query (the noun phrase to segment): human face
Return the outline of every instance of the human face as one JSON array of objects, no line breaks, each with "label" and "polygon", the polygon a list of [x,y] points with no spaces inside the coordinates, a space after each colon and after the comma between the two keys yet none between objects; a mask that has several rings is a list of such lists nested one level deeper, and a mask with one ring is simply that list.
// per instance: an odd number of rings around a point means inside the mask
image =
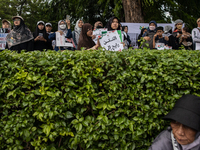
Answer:
[{"label": "human face", "polygon": [[180,123],[176,121],[172,121],[170,125],[171,125],[173,134],[174,134],[174,136],[178,143],[182,145],[186,145],[191,143],[195,140],[195,136],[197,132],[197,131]]},{"label": "human face", "polygon": [[45,26],[46,32],[50,33],[52,29],[52,27],[48,25],[46,27]]},{"label": "human face", "polygon": [[143,35],[146,31],[147,33],[147,29],[146,28],[143,32]]},{"label": "human face", "polygon": [[124,29],[125,34],[126,33],[128,33],[128,28],[126,26]]},{"label": "human face", "polygon": [[81,28],[82,28],[83,25],[83,21],[81,19],[78,23],[78,27]]},{"label": "human face", "polygon": [[17,26],[19,26],[21,21],[19,18],[14,18],[13,22],[14,20],[14,25]]},{"label": "human face", "polygon": [[43,30],[44,28],[44,24],[40,23],[38,26],[39,30]]},{"label": "human face", "polygon": [[92,29],[89,29],[87,32],[87,36],[90,37],[92,37],[93,32]]},{"label": "human face", "polygon": [[117,19],[113,19],[111,26],[112,29],[117,30],[119,25],[118,20]]},{"label": "human face", "polygon": [[176,24],[177,29],[180,30],[182,29],[182,23],[177,23],[179,24]]},{"label": "human face", "polygon": [[157,30],[157,32],[156,32],[159,37],[162,37],[162,34],[165,33],[161,30]]},{"label": "human face", "polygon": [[197,23],[198,27],[200,27],[200,19]]},{"label": "human face", "polygon": [[10,26],[8,22],[4,22],[2,25],[2,28],[9,28]]}]

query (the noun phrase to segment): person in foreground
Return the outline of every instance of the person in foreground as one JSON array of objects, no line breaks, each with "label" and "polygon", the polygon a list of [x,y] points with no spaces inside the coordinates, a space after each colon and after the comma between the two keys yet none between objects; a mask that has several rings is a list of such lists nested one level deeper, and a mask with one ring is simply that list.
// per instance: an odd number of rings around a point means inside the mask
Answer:
[{"label": "person in foreground", "polygon": [[163,119],[172,121],[170,123],[170,128],[169,126],[167,130],[165,130],[158,135],[151,146],[148,150],[200,150],[200,97],[192,95],[184,95],[178,100],[177,101],[174,107]]},{"label": "person in foreground", "polygon": [[78,46],[78,50],[81,50],[82,47],[86,48],[86,50],[94,49],[98,49],[100,46],[99,37],[97,42],[96,46],[95,43],[92,39],[93,30],[93,26],[91,24],[87,23],[85,23],[82,27],[82,28],[79,39]]}]

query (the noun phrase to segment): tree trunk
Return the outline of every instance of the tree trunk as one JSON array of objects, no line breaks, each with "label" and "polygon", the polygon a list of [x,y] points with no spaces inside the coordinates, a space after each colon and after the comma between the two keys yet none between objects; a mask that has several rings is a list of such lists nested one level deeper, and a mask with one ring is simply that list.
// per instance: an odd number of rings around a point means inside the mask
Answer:
[{"label": "tree trunk", "polygon": [[143,23],[144,21],[144,17],[142,13],[142,9],[141,5],[140,0],[122,0],[123,4],[124,11],[125,15],[125,21],[128,22],[139,23]]}]

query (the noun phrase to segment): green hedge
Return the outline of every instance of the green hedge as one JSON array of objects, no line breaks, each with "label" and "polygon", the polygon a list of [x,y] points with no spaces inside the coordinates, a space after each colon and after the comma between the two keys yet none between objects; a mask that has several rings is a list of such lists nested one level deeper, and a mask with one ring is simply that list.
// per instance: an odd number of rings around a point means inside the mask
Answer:
[{"label": "green hedge", "polygon": [[146,150],[159,132],[166,128],[168,124],[161,119],[174,105],[175,101],[183,95],[189,93],[198,95],[200,88],[200,51],[177,51],[167,50],[163,51],[145,50],[129,50],[121,52],[114,52],[99,50],[97,51],[71,51],[57,52],[53,51],[43,52],[36,51],[27,53],[18,53],[7,51],[0,52],[0,149],[5,150],[16,150],[20,149],[35,150],[132,150]]}]

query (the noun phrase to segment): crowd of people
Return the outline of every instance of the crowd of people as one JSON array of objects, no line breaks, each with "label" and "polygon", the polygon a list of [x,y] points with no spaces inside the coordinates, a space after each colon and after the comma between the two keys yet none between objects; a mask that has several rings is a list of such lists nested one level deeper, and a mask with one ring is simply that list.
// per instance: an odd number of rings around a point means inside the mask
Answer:
[{"label": "crowd of people", "polygon": [[[20,16],[13,16],[12,19],[14,24],[12,29],[11,22],[5,19],[2,20],[2,27],[0,30],[1,33],[8,33],[6,40],[6,49],[15,50],[19,51],[24,50],[31,51],[36,50],[53,49],[57,51],[60,50],[80,50],[83,46],[86,50],[89,49],[97,49],[101,46],[99,40],[96,44],[92,39],[97,38],[93,34],[93,29],[105,28],[109,31],[116,30],[121,30],[123,38],[123,42],[124,50],[132,47],[130,37],[128,34],[128,26],[122,26],[119,19],[115,17],[110,18],[106,25],[104,27],[102,22],[98,21],[94,24],[94,28],[90,23],[85,23],[80,19],[77,21],[73,32],[71,29],[71,25],[70,20],[60,20],[58,23],[58,30],[55,32],[52,32],[52,24],[48,22],[40,21],[37,22],[35,31],[32,33],[26,25],[24,19]],[[175,30],[170,26],[161,27],[157,25],[156,21],[149,22],[149,27],[142,29],[137,41],[140,48],[147,47],[151,49],[157,49],[157,44],[162,44],[171,48],[177,50],[181,47],[190,50],[200,49],[200,32],[200,17],[197,21],[197,28],[192,29],[192,34],[189,33],[187,27],[183,27],[183,21],[179,19],[175,21]],[[72,43],[73,47],[63,46],[56,46],[56,32],[60,33],[60,35],[64,35],[68,42]]]},{"label": "crowd of people", "polygon": [[[33,34],[25,24],[24,19],[20,16],[14,16],[12,18],[14,25],[11,31],[11,23],[7,20],[2,20],[2,25],[1,32],[8,33],[6,40],[6,48],[19,51],[24,50],[30,51],[35,50],[53,49],[57,51],[60,50],[72,50],[71,47],[59,47],[55,45],[56,36],[56,32],[58,32],[62,35],[64,34],[67,39],[72,42],[75,48],[79,50],[83,47],[86,49],[97,49],[101,46],[99,40],[98,40],[96,44],[93,40],[95,38],[93,34],[93,29],[104,28],[103,23],[99,21],[94,24],[94,28],[90,23],[84,23],[83,20],[78,20],[76,23],[75,28],[73,32],[71,31],[70,22],[69,20],[60,20],[58,23],[58,31],[54,32],[51,32],[52,28],[52,23],[46,23],[46,24],[42,21],[37,21],[36,29]],[[177,101],[174,107],[164,118],[166,120],[170,120],[170,125],[167,130],[160,133],[154,141],[149,150],[200,150],[200,97],[192,95],[185,95]],[[175,21],[175,28],[173,32],[171,26],[161,27],[157,27],[157,23],[155,21],[151,21],[148,28],[143,28],[139,37],[140,41],[139,42],[142,48],[147,42],[150,49],[154,49],[157,43],[162,43],[165,45],[172,46],[172,49],[177,49],[182,46],[189,50],[196,49],[192,47],[194,43],[200,43],[200,19],[197,20],[198,27],[192,30],[192,35],[188,32],[188,28],[186,27],[183,28],[183,21],[179,19]],[[128,33],[128,26],[121,26],[119,19],[116,17],[112,17],[108,22],[105,27],[108,31],[117,30],[121,30],[123,34],[124,38],[123,45],[127,48],[131,46],[131,42]]]}]

